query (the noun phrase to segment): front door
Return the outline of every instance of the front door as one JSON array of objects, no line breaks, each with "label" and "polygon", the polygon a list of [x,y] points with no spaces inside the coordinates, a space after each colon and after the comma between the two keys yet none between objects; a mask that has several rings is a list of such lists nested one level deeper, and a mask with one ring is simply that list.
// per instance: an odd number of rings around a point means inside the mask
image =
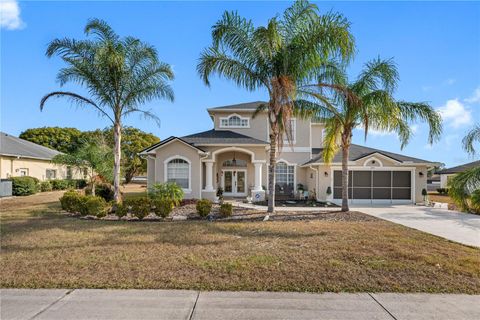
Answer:
[{"label": "front door", "polygon": [[246,170],[223,170],[223,177],[222,182],[225,196],[246,196]]}]

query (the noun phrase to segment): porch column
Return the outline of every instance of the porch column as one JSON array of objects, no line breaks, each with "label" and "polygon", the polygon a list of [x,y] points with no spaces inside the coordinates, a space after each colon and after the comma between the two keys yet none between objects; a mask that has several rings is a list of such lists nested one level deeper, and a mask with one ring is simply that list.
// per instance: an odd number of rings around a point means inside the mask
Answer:
[{"label": "porch column", "polygon": [[262,163],[254,163],[255,171],[254,189],[251,191],[262,191]]},{"label": "porch column", "polygon": [[213,162],[205,162],[206,170],[206,175],[205,173],[206,180],[205,191],[214,191],[213,186]]}]

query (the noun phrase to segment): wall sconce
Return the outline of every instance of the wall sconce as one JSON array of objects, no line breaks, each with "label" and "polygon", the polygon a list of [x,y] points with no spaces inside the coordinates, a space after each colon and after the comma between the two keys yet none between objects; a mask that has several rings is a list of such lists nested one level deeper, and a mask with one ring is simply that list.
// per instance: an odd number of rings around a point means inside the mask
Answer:
[{"label": "wall sconce", "polygon": [[313,179],[313,173],[310,174],[310,179]]},{"label": "wall sconce", "polygon": [[324,176],[327,177],[328,177],[328,172],[324,172]]},{"label": "wall sconce", "polygon": [[423,172],[419,172],[419,176],[422,177],[423,177],[424,173],[423,175]]}]

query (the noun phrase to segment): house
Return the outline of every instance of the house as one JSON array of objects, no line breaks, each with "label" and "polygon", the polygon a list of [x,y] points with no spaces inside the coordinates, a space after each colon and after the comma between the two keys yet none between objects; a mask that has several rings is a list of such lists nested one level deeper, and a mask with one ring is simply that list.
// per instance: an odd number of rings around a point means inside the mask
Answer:
[{"label": "house", "polygon": [[0,132],[0,178],[3,179],[20,176],[29,176],[37,178],[40,180],[78,178],[78,174],[74,173],[71,169],[64,166],[55,164],[51,162],[52,158],[61,153],[57,151],[5,133]]},{"label": "house", "polygon": [[441,170],[436,173],[441,176],[440,177],[440,187],[443,188],[447,188],[448,186],[448,181],[449,179],[457,174],[480,166],[480,160],[454,167]]},{"label": "house", "polygon": [[[213,123],[214,129],[181,137],[170,137],[141,151],[140,154],[147,158],[147,175],[148,185],[169,181],[178,183],[184,190],[187,198],[201,198],[214,199],[217,187],[222,187],[226,197],[242,197],[251,196],[255,200],[264,200],[268,181],[269,137],[269,126],[266,112],[260,113],[253,117],[254,110],[265,102],[258,101],[207,109]],[[350,173],[349,192],[352,203],[373,202],[400,203],[423,202],[422,191],[427,186],[427,170],[437,164],[428,161],[358,145],[352,145],[350,151]],[[307,190],[320,201],[340,202],[341,194],[341,155],[337,154],[330,165],[325,164],[322,159],[322,144],[324,124],[306,120],[292,118],[291,122],[292,138],[291,144],[286,141],[277,158],[276,173],[276,193],[278,197],[291,198],[296,196],[299,188]]]}]

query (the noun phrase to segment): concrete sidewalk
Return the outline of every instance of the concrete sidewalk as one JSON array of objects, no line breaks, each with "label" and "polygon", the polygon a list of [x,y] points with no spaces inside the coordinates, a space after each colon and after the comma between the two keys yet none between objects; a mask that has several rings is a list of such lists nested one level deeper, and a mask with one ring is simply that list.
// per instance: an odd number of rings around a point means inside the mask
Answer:
[{"label": "concrete sidewalk", "polygon": [[375,294],[326,293],[322,294],[265,292],[207,292],[172,290],[103,290],[81,289],[77,290],[45,289],[32,290],[24,289],[1,289],[1,319],[166,319],[206,319],[210,320],[221,319],[355,319],[450,319],[480,319],[480,296],[460,295],[408,294],[383,293]]}]

